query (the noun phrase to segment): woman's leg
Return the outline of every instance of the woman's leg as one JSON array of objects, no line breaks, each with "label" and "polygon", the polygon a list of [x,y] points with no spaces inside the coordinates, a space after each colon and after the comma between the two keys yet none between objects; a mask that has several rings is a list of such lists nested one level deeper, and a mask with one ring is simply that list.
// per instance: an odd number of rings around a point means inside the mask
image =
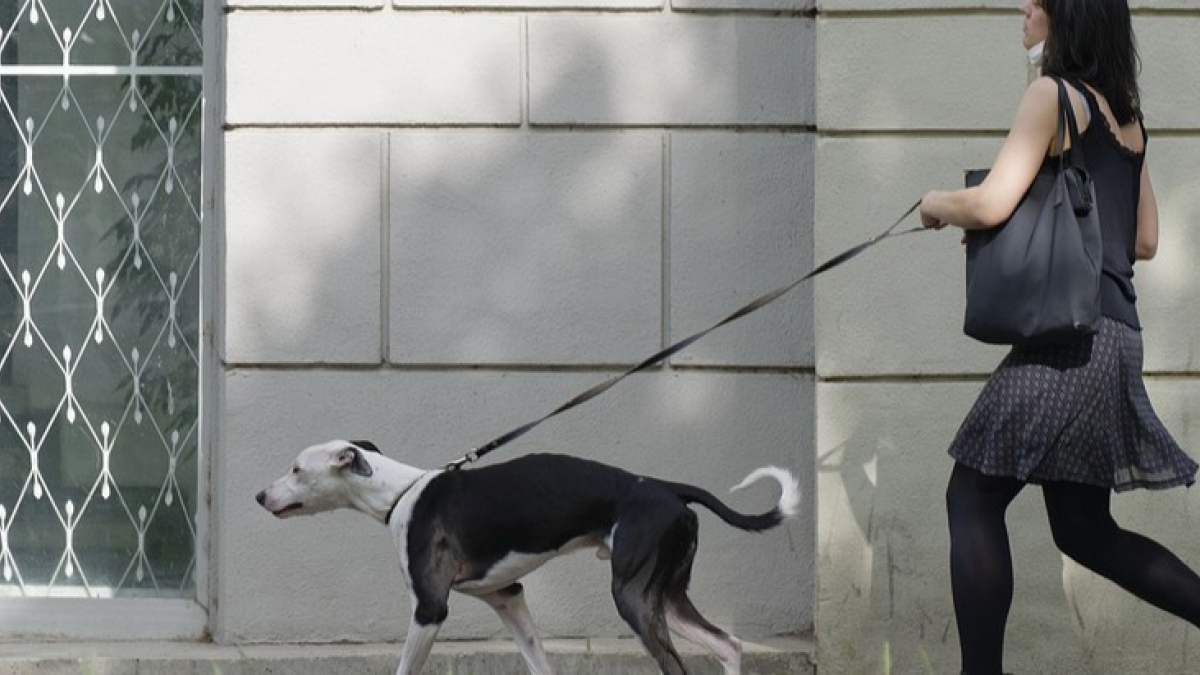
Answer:
[{"label": "woman's leg", "polygon": [[1006,622],[1013,594],[1013,572],[1005,515],[1007,507],[1023,487],[1023,483],[1013,478],[989,476],[961,464],[955,464],[946,494],[951,546],[951,583],[964,672],[970,675],[992,675],[1002,673],[1003,645]]},{"label": "woman's leg", "polygon": [[1048,483],[1043,486],[1045,502],[1054,539],[1060,550],[1078,563],[1115,583],[1146,602],[1200,626],[1200,577],[1166,548],[1143,536],[1120,528],[1110,514],[1110,492],[1107,488],[1070,483]]}]

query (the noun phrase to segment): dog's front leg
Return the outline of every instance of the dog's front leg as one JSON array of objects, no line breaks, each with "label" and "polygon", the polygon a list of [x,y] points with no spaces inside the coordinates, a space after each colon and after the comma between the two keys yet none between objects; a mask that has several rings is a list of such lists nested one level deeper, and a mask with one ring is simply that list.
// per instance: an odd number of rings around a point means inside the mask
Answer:
[{"label": "dog's front leg", "polygon": [[405,642],[402,658],[395,675],[417,675],[427,659],[442,624],[438,623],[422,624],[414,614]]},{"label": "dog's front leg", "polygon": [[495,611],[512,634],[523,657],[532,675],[552,675],[552,670],[538,636],[536,629],[524,598],[522,585],[517,582],[503,589],[479,597]]},{"label": "dog's front leg", "polygon": [[437,635],[449,612],[448,597],[458,565],[444,539],[407,538],[402,531],[396,538],[411,594],[412,617],[401,661],[396,675],[417,675],[427,659]]},{"label": "dog's front leg", "polygon": [[430,557],[422,554],[414,557],[417,563],[412,569],[418,571],[410,580],[412,595],[412,616],[401,662],[396,675],[417,675],[424,664],[440,629],[448,616],[448,596],[454,568],[439,556]]}]

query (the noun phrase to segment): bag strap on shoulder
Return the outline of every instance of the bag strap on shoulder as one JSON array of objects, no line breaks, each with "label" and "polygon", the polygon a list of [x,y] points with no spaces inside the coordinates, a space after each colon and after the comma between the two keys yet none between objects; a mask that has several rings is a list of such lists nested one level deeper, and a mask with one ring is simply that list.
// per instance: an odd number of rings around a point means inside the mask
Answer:
[{"label": "bag strap on shoulder", "polygon": [[1070,162],[1072,166],[1086,172],[1086,163],[1080,144],[1080,136],[1072,104],[1063,79],[1058,77],[1054,77],[1058,90],[1059,111],[1057,129],[1058,147],[1060,151],[1059,158],[1060,170],[1067,153],[1065,143],[1067,133],[1071,142]]}]

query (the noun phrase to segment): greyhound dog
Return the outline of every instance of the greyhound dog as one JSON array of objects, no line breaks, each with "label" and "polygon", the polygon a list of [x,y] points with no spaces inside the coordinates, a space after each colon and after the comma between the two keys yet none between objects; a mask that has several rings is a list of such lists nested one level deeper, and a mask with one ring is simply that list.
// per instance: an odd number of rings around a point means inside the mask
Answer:
[{"label": "greyhound dog", "polygon": [[801,489],[791,472],[770,466],[752,471],[735,491],[769,476],[779,483],[783,494],[774,508],[760,515],[738,514],[702,488],[637,475],[600,463],[564,455],[538,454],[472,470],[421,470],[384,457],[371,442],[334,440],[302,450],[289,472],[256,495],[257,502],[279,518],[352,507],[390,527],[411,596],[412,616],[397,675],[418,674],[448,613],[448,597],[451,590],[481,599],[494,609],[512,634],[532,674],[548,675],[552,672],[524,600],[520,578],[555,557],[583,548],[596,548],[598,558],[611,560],[613,595],[619,612],[666,675],[682,675],[687,672],[671,641],[668,629],[709,649],[722,664],[727,675],[740,673],[741,641],[703,619],[686,594],[697,544],[698,516],[687,505],[699,503],[733,527],[754,532],[770,529],[798,510]]}]

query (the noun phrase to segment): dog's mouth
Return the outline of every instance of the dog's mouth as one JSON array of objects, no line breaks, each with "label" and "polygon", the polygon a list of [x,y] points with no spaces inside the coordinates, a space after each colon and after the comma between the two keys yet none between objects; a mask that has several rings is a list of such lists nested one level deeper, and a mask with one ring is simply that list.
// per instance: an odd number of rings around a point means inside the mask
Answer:
[{"label": "dog's mouth", "polygon": [[288,505],[272,513],[277,517],[282,518],[303,508],[303,503],[297,502]]}]

